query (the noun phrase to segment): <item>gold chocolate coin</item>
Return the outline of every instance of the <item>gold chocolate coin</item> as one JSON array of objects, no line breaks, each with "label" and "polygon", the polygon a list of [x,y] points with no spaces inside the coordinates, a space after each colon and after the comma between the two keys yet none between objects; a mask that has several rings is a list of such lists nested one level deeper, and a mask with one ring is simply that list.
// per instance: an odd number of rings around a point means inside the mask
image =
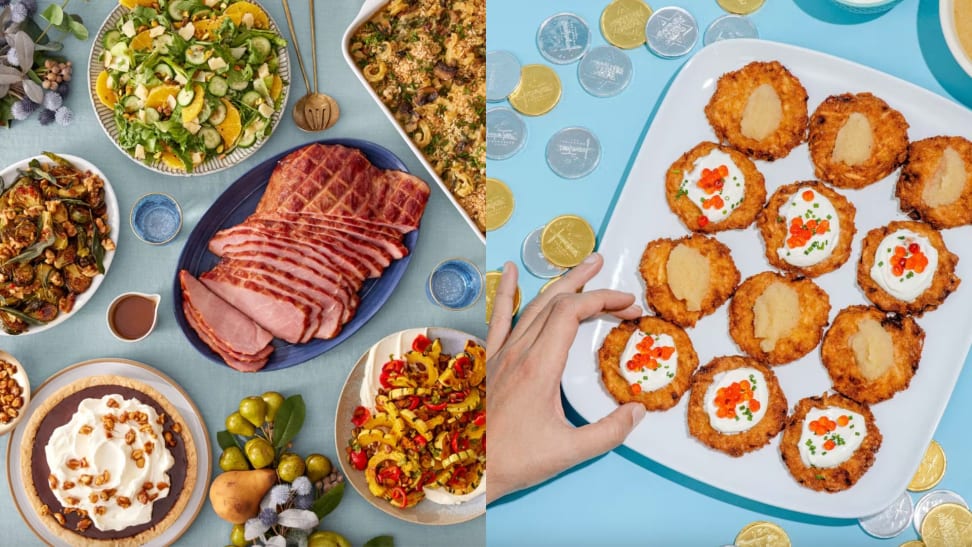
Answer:
[{"label": "gold chocolate coin", "polygon": [[540,237],[540,244],[541,252],[548,261],[556,266],[570,268],[578,265],[594,250],[596,242],[596,236],[593,229],[587,221],[577,215],[564,215],[551,220],[544,228]]},{"label": "gold chocolate coin", "polygon": [[737,535],[734,541],[735,547],[790,547],[791,543],[789,538],[785,531],[775,524],[764,521],[756,521],[744,527]]},{"label": "gold chocolate coin", "polygon": [[725,10],[731,13],[745,15],[755,12],[763,5],[765,0],[717,0],[717,3]]},{"label": "gold chocolate coin", "polygon": [[920,492],[928,490],[937,485],[942,479],[945,473],[947,464],[945,454],[940,444],[936,440],[932,440],[925,453],[920,464],[911,481],[908,485],[907,489],[913,492]]},{"label": "gold chocolate coin", "polygon": [[600,26],[602,34],[609,43],[619,48],[626,49],[632,49],[644,44],[646,40],[645,28],[652,11],[651,7],[642,0],[615,0],[602,10],[600,21]]},{"label": "gold chocolate coin", "polygon": [[508,186],[500,180],[492,178],[486,178],[486,231],[493,231],[503,226],[512,216],[515,204],[514,195]]},{"label": "gold chocolate coin", "polygon": [[[487,324],[490,322],[493,310],[494,300],[497,289],[502,275],[502,271],[490,271],[485,274],[486,319]],[[514,295],[512,316],[514,316],[518,313],[521,301],[521,293],[518,285]]]},{"label": "gold chocolate coin", "polygon": [[540,63],[522,66],[520,83],[508,97],[511,106],[522,114],[532,116],[539,116],[547,113],[554,108],[560,99],[562,91],[561,82],[557,74],[551,67]]},{"label": "gold chocolate coin", "polygon": [[958,504],[950,503],[945,503],[934,508],[928,512],[921,524],[921,536],[924,543],[927,547],[972,547],[972,512]]},{"label": "gold chocolate coin", "polygon": [[551,279],[550,279],[541,286],[538,292],[538,295],[541,294],[555,282],[562,278],[564,276],[558,276]]}]

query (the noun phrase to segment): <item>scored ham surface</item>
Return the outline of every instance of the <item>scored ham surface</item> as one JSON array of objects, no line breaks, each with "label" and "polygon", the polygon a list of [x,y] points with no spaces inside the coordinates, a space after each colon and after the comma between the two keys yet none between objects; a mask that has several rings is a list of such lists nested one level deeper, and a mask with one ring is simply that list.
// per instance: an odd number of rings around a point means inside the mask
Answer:
[{"label": "scored ham surface", "polygon": [[[184,312],[187,322],[211,348],[236,370],[255,371],[264,365],[271,350],[270,337],[278,337],[292,344],[335,337],[354,316],[361,298],[357,295],[366,279],[379,277],[391,263],[409,254],[401,238],[418,227],[430,192],[427,184],[411,174],[377,168],[356,148],[315,143],[293,152],[279,162],[254,213],[240,224],[217,232],[210,241],[208,247],[221,261],[197,280],[186,272],[187,282],[183,282]],[[232,309],[237,315],[225,314],[231,325],[221,325],[220,305]],[[254,333],[251,340],[242,340],[239,332],[248,324]]]}]

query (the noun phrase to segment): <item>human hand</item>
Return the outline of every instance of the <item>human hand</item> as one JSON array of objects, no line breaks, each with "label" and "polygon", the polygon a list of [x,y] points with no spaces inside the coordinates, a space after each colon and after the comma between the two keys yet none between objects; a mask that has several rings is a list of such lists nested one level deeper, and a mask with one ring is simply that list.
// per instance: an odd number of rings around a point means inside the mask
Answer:
[{"label": "human hand", "polygon": [[597,254],[593,254],[527,305],[512,331],[513,299],[517,284],[517,268],[511,263],[506,263],[496,294],[487,339],[487,369],[489,384],[487,410],[489,434],[487,502],[540,482],[566,469],[618,446],[645,415],[645,408],[639,403],[625,404],[595,423],[576,428],[566,418],[560,397],[560,384],[569,351],[581,321],[606,312],[624,320],[641,317],[642,311],[631,294],[604,289],[581,293],[576,292],[600,270],[604,260]]}]

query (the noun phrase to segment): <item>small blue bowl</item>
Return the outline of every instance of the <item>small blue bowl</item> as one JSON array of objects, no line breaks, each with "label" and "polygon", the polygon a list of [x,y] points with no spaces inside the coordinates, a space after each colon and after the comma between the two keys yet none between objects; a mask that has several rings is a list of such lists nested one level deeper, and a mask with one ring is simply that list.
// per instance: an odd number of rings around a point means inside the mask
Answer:
[{"label": "small blue bowl", "polygon": [[177,202],[170,195],[159,193],[153,193],[145,195],[138,199],[132,209],[130,219],[131,227],[136,236],[144,242],[154,245],[163,245],[174,239],[182,227],[182,211]]},{"label": "small blue bowl", "polygon": [[426,290],[427,295],[431,301],[449,310],[460,310],[467,309],[478,301],[482,293],[483,287],[482,273],[477,266],[468,260],[461,258],[452,258],[439,263],[433,270],[428,279]]},{"label": "small blue bowl", "polygon": [[832,0],[841,7],[858,14],[863,14],[867,15],[880,13],[889,10],[899,3],[902,0]]}]

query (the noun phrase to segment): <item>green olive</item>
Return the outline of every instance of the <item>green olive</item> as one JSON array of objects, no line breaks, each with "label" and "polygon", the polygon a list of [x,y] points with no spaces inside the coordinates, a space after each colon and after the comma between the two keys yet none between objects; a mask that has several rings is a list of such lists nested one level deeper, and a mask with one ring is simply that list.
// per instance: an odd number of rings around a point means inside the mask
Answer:
[{"label": "green olive", "polygon": [[325,456],[317,453],[307,456],[305,461],[306,467],[306,473],[309,479],[313,482],[317,482],[330,474],[332,470],[332,462]]},{"label": "green olive", "polygon": [[239,414],[243,416],[246,420],[256,427],[261,427],[266,421],[268,406],[266,402],[261,397],[252,396],[242,399],[239,406]]},{"label": "green olive", "polygon": [[245,443],[244,450],[246,455],[254,469],[262,469],[272,464],[274,457],[274,449],[267,440],[261,437],[254,437]]},{"label": "green olive", "polygon": [[250,544],[245,538],[245,528],[243,524],[238,524],[233,526],[230,536],[230,540],[234,547],[245,547]]},{"label": "green olive", "polygon": [[219,459],[219,466],[222,471],[245,471],[250,469],[247,459],[240,447],[232,446],[223,451]]},{"label": "green olive", "polygon": [[268,422],[274,420],[277,412],[282,405],[285,399],[280,393],[273,391],[269,391],[262,394],[261,397],[265,402],[267,406],[267,412],[266,419]]},{"label": "green olive", "polygon": [[292,482],[298,477],[303,475],[305,470],[305,465],[303,460],[300,456],[291,453],[281,455],[277,470],[277,474],[280,479],[286,482]]},{"label": "green olive", "polygon": [[238,412],[234,412],[226,418],[225,423],[227,431],[233,434],[251,437],[255,432],[255,427]]},{"label": "green olive", "polygon": [[308,547],[352,547],[349,541],[338,533],[331,531],[321,531],[319,530],[312,533],[308,538]]}]

